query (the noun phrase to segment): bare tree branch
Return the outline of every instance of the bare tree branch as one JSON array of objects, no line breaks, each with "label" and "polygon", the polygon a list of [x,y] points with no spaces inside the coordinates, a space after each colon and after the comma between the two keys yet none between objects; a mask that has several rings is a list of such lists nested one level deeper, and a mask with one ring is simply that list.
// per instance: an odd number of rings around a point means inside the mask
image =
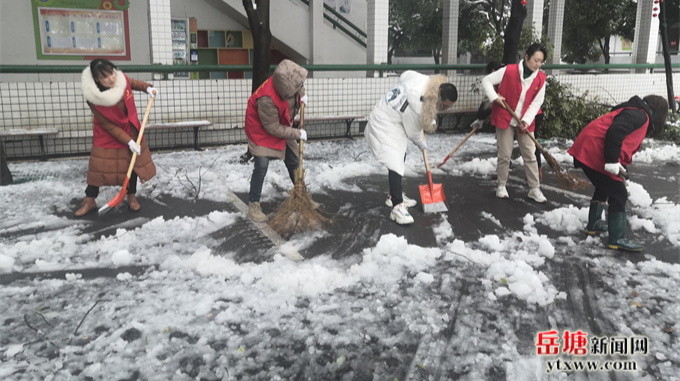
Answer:
[{"label": "bare tree branch", "polygon": [[88,315],[95,307],[100,301],[101,300],[97,300],[93,305],[86,313],[83,317],[73,333],[74,338],[80,327]]}]

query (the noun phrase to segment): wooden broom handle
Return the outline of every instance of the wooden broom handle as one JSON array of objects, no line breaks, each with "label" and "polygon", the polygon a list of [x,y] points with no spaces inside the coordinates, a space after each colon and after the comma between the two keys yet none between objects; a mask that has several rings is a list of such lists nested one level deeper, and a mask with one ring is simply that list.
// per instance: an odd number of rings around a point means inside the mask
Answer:
[{"label": "wooden broom handle", "polygon": [[[143,137],[144,130],[147,122],[151,107],[155,98],[154,96],[151,96],[147,106],[139,132],[138,138],[136,142],[136,147],[139,148],[141,144]],[[137,156],[137,152],[133,152],[133,154],[129,168],[127,174],[127,178],[129,179],[134,168]]]},{"label": "wooden broom handle", "polygon": [[481,127],[478,125],[460,142],[447,156],[442,164],[438,165],[438,167],[439,167],[445,163],[468,139]]},{"label": "wooden broom handle", "polygon": [[[510,112],[513,117],[519,124],[521,127],[521,121],[520,119],[515,112],[511,109],[507,103],[503,100],[502,102],[505,109],[509,112]],[[543,147],[539,144],[531,132],[527,130],[526,132],[527,134],[539,149],[539,150],[544,151]]]},{"label": "wooden broom handle", "polygon": [[[303,158],[304,142],[301,138],[299,141],[299,155],[298,178],[302,180],[303,172]],[[305,103],[301,102],[300,103],[300,117],[299,128],[300,130],[304,130],[304,115]]]}]

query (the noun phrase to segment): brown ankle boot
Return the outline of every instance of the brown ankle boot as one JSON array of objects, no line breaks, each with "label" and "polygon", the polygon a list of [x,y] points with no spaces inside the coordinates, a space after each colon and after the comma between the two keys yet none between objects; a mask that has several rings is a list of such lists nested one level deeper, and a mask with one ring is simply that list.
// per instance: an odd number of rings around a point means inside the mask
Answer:
[{"label": "brown ankle boot", "polygon": [[74,213],[75,217],[80,217],[85,215],[96,209],[97,207],[94,197],[86,197],[82,203],[81,208]]},{"label": "brown ankle boot", "polygon": [[140,211],[141,207],[137,200],[135,195],[129,193],[127,197],[128,201],[128,207],[131,211],[135,212]]}]

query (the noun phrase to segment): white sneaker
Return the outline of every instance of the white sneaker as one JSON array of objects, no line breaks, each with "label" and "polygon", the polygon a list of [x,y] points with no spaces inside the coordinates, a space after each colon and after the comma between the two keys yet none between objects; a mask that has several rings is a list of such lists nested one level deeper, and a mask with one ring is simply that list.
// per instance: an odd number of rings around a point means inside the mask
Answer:
[{"label": "white sneaker", "polygon": [[390,214],[390,219],[396,222],[401,225],[410,224],[414,223],[414,219],[409,213],[405,204],[406,203],[401,203],[393,208]]},{"label": "white sneaker", "polygon": [[504,185],[502,186],[498,186],[496,192],[496,197],[503,199],[508,199],[509,197],[509,195],[505,186]]},{"label": "white sneaker", "polygon": [[[406,196],[405,193],[402,193],[402,199],[403,199],[402,203],[407,207],[413,207],[417,205],[417,201]],[[387,199],[385,202],[386,206],[390,207],[394,207],[391,199],[391,195],[387,195]]]},{"label": "white sneaker", "polygon": [[548,202],[546,198],[541,191],[540,188],[534,188],[529,190],[528,197],[534,200],[535,202],[544,204]]}]

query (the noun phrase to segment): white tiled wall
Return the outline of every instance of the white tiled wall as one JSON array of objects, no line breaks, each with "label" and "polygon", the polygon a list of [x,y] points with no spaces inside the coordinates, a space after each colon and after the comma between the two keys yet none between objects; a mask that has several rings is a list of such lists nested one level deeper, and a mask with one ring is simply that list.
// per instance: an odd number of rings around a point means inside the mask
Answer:
[{"label": "white tiled wall", "polygon": [[655,4],[654,0],[640,0],[637,5],[636,24],[634,41],[633,46],[633,51],[634,63],[654,63],[656,58],[656,50],[658,42],[658,34],[659,26],[658,9],[659,5]]},{"label": "white tiled wall", "polygon": [[552,0],[549,11],[548,30],[548,38],[554,45],[553,53],[551,57],[548,57],[549,62],[553,64],[560,64],[563,27],[565,0]]},{"label": "white tiled wall", "polygon": [[[41,82],[19,83],[0,83],[0,130],[57,128],[60,132],[56,139],[64,139],[63,147],[72,146],[71,150],[86,153],[89,148],[87,141],[74,139],[92,137],[92,113],[84,101],[78,82]],[[214,130],[226,130],[243,127],[247,102],[251,92],[251,79],[231,80],[153,81],[160,92],[152,107],[148,124],[170,122],[200,120],[211,120]],[[344,115],[368,115],[379,98],[398,83],[398,77],[382,78],[309,78],[305,84],[309,98],[309,106],[306,111],[307,116]],[[560,75],[556,77],[560,82],[572,84],[578,93],[588,91],[590,98],[598,97],[600,103],[615,104],[625,101],[633,95],[666,94],[665,73],[658,72],[653,74]],[[459,99],[454,108],[460,110],[476,109],[481,99],[481,94],[471,91],[473,84],[482,77],[465,75],[460,71],[458,76],[448,78],[458,87]],[[148,103],[148,96],[143,92],[135,92],[136,105],[141,119]],[[680,84],[680,73],[675,73],[672,79]],[[134,73],[130,77],[143,78]]]},{"label": "white tiled wall", "polygon": [[527,16],[524,21],[524,25],[526,26],[535,28],[535,32],[539,38],[542,32],[543,18],[544,4],[544,0],[529,0],[525,6],[527,9]]},{"label": "white tiled wall", "polygon": [[151,51],[152,64],[164,64],[171,65],[173,61],[172,56],[171,19],[170,0],[149,0],[149,32]]},{"label": "white tiled wall", "polygon": [[367,64],[378,64],[387,62],[388,42],[389,20],[389,0],[368,0],[368,13],[367,18],[368,28],[367,33],[368,37],[367,42]]}]

